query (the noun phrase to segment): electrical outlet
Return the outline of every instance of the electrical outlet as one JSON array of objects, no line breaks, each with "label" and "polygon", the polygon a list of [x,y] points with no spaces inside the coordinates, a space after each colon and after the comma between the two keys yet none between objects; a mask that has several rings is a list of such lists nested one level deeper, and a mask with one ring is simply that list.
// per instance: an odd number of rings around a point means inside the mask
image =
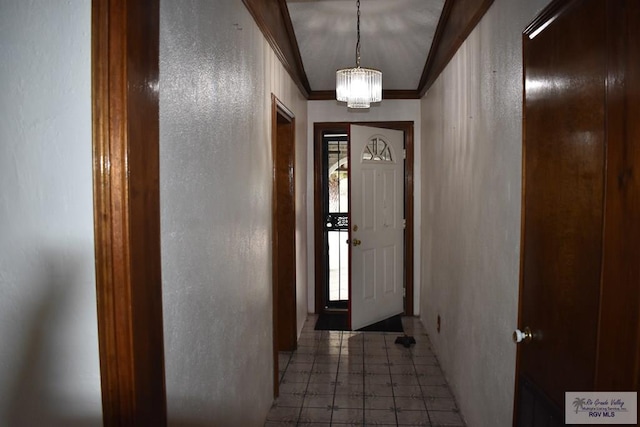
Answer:
[{"label": "electrical outlet", "polygon": [[437,332],[440,333],[441,325],[441,318],[439,314],[437,316]]}]

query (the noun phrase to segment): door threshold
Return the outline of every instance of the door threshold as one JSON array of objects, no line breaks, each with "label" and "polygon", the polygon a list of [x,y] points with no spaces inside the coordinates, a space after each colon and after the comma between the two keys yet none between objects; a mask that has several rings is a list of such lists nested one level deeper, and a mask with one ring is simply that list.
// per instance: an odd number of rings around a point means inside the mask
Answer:
[{"label": "door threshold", "polygon": [[348,312],[348,308],[341,308],[325,307],[323,310],[324,313],[343,313]]}]

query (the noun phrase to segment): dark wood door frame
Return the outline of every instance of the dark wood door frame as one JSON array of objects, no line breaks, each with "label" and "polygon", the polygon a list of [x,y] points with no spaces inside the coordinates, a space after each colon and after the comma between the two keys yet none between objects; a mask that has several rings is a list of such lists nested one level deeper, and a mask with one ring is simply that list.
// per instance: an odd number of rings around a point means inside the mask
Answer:
[{"label": "dark wood door frame", "polygon": [[159,0],[92,0],[92,87],[94,220],[98,328],[104,426],[166,425],[166,398],[164,368],[160,242],[159,187],[159,109],[158,104],[159,36]]},{"label": "dark wood door frame", "polygon": [[404,178],[405,198],[404,205],[406,221],[405,238],[405,287],[406,291],[405,302],[405,315],[413,316],[414,292],[413,275],[414,267],[413,263],[414,229],[414,123],[410,121],[396,121],[394,122],[324,122],[314,123],[314,221],[315,271],[315,312],[320,313],[324,310],[325,302],[325,294],[323,290],[323,285],[325,281],[322,251],[319,246],[323,240],[323,230],[322,179],[322,136],[324,132],[348,133],[349,125],[354,124],[400,130],[404,132],[406,156]]},{"label": "dark wood door frame", "polygon": [[272,151],[273,167],[272,220],[272,278],[273,306],[273,340],[274,396],[278,397],[279,385],[278,351],[294,351],[297,344],[296,289],[295,198],[295,115],[272,93]]}]

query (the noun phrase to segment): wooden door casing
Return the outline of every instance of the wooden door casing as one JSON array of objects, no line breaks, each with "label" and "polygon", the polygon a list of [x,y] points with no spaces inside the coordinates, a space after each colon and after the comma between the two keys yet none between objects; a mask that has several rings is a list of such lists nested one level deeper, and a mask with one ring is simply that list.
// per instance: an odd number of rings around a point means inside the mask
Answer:
[{"label": "wooden door casing", "polygon": [[609,53],[607,61],[607,101],[606,106],[607,128],[607,177],[605,187],[605,208],[602,279],[597,367],[595,385],[598,390],[638,390],[640,385],[640,268],[638,260],[640,256],[640,19],[640,6],[637,0],[606,1],[606,12],[608,32],[607,47]]},{"label": "wooden door casing", "polygon": [[104,426],[167,425],[160,241],[159,140],[159,94],[157,89],[159,72],[160,5],[158,0],[127,2],[123,0],[92,0],[92,83],[94,219],[97,311],[103,420]]}]

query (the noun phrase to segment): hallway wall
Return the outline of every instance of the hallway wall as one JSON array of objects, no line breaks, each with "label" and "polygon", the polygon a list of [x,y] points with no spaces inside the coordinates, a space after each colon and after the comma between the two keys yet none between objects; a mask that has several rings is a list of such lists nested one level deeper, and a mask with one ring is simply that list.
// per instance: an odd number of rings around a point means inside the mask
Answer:
[{"label": "hallway wall", "polygon": [[[422,242],[422,319],[429,332],[436,352],[468,424],[475,427],[511,425],[514,391],[515,357],[516,348],[511,339],[517,320],[520,233],[522,128],[522,30],[549,1],[545,0],[496,0],[490,9],[422,100],[423,181]],[[440,334],[435,330],[439,314],[442,324]]]},{"label": "hallway wall", "polygon": [[275,94],[296,116],[296,207],[298,331],[302,328],[306,315],[307,288],[306,221],[307,154],[306,133],[307,104],[240,0],[194,1],[161,2],[160,71],[160,168],[163,292],[166,370],[169,426],[229,425],[260,426],[273,400],[271,250],[272,179],[271,126],[271,93]]},{"label": "hallway wall", "polygon": [[[369,109],[356,110],[347,108],[345,104],[332,100],[330,101],[308,101],[308,128],[306,138],[308,139],[309,153],[307,161],[307,167],[310,175],[307,184],[307,193],[310,201],[308,214],[307,247],[309,261],[308,278],[308,309],[310,314],[315,311],[315,265],[313,202],[314,198],[313,175],[314,155],[313,151],[314,139],[314,123],[323,122],[362,122],[385,121],[414,121],[414,236],[420,236],[421,224],[421,138],[422,134],[421,129],[420,100],[383,100],[380,104],[374,105]],[[420,247],[419,239],[414,239],[414,314],[419,315],[420,307],[421,272],[419,267],[421,262]]]},{"label": "hallway wall", "polygon": [[102,426],[94,256],[92,178],[91,93],[91,4],[90,0],[56,1],[1,0],[0,6],[0,169],[0,426]]}]

